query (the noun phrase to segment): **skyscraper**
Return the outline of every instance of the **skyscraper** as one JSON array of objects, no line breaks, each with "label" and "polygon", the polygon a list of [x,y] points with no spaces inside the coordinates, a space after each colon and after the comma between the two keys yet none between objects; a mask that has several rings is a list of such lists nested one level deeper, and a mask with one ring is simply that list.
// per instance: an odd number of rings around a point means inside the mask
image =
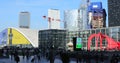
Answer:
[{"label": "skyscraper", "polygon": [[60,11],[57,9],[49,9],[48,12],[48,25],[49,29],[60,29]]},{"label": "skyscraper", "polygon": [[75,9],[73,10],[65,10],[64,13],[64,20],[65,24],[64,22],[64,28],[67,30],[72,31],[76,31],[83,30],[87,29],[87,19],[85,18],[86,16],[86,11],[82,9]]},{"label": "skyscraper", "polygon": [[28,12],[20,12],[19,17],[19,27],[22,28],[30,28],[30,13]]},{"label": "skyscraper", "polygon": [[89,24],[90,24],[92,29],[105,27],[106,25],[106,14],[105,9],[102,8],[102,3],[100,2],[92,2],[89,7]]},{"label": "skyscraper", "polygon": [[[80,0],[82,1],[80,5],[80,9],[79,7],[80,13],[79,11],[78,17],[80,17],[82,18],[77,20],[80,22],[81,20],[83,23],[83,28],[82,26],[83,29],[81,30],[89,29],[88,22],[88,13],[87,15],[88,11],[88,6],[90,1],[88,0]],[[79,30],[80,30],[80,29],[79,28]]]},{"label": "skyscraper", "polygon": [[64,26],[65,29],[70,31],[74,31],[78,30],[79,27],[77,26],[78,24],[78,10],[65,10],[64,13],[64,23],[65,21]]},{"label": "skyscraper", "polygon": [[109,27],[118,26],[120,26],[120,0],[108,0],[108,21]]}]

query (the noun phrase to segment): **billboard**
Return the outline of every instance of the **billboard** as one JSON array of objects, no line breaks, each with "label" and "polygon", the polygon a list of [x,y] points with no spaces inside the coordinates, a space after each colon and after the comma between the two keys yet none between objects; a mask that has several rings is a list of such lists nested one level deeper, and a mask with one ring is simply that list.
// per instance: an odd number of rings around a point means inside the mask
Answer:
[{"label": "billboard", "polygon": [[76,38],[76,48],[82,48],[82,39],[80,38]]},{"label": "billboard", "polygon": [[81,50],[82,46],[82,38],[76,37],[74,37],[73,40],[73,47],[74,51],[78,51]]},{"label": "billboard", "polygon": [[90,6],[91,10],[102,9],[102,2],[92,2]]}]

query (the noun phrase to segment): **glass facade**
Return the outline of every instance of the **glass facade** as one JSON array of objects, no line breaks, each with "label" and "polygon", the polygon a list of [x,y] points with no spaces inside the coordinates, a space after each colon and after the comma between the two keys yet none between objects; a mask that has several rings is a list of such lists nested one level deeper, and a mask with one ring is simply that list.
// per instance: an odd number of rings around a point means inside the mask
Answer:
[{"label": "glass facade", "polygon": [[77,31],[78,29],[78,10],[66,10],[64,13],[64,18],[65,24],[64,25],[66,30],[72,31],[75,30]]},{"label": "glass facade", "polygon": [[48,50],[52,47],[54,47],[54,49],[58,49],[61,48],[65,49],[66,47],[66,30],[50,29],[46,30],[40,30],[39,33],[39,47],[43,50]]},{"label": "glass facade", "polygon": [[[66,44],[70,42],[73,42],[73,38],[76,37],[81,38],[82,44],[82,49],[87,49],[87,45],[89,36],[92,34],[96,34],[100,32],[103,34],[104,34],[115,40],[117,42],[119,42],[120,40],[120,34],[119,30],[120,32],[120,27],[110,27],[108,28],[91,29],[78,31],[73,31],[59,30],[54,29],[56,30],[52,29],[46,30],[40,30],[39,33],[39,47],[43,49],[44,50],[48,49],[53,46],[57,49],[58,48],[66,48],[67,50],[67,48]],[[95,49],[96,39],[97,38],[94,38],[90,41],[92,42],[91,45],[91,49]],[[107,40],[104,39],[102,42],[103,43],[102,46],[105,47],[107,46]],[[100,44],[98,40],[98,49],[100,45]]]},{"label": "glass facade", "polygon": [[[67,36],[66,38],[68,39],[66,39],[68,43],[69,41],[73,42],[73,37],[78,37],[82,38],[82,45],[83,45],[82,49],[87,49],[87,45],[88,39],[90,35],[96,33],[96,34],[100,32],[103,34],[104,34],[115,40],[117,42],[119,42],[120,40],[120,34],[119,30],[120,32],[120,27],[108,27],[110,28],[105,28],[93,29],[78,31],[68,31]],[[95,49],[95,44],[96,40],[95,39],[97,38],[93,38],[91,41],[92,43],[91,44],[91,48],[94,49]],[[104,39],[102,42],[104,43],[102,44],[104,47],[107,46],[107,41]],[[98,43],[98,46],[100,46],[100,43]],[[99,41],[98,40],[98,42],[99,42]]]},{"label": "glass facade", "polygon": [[66,10],[64,13],[64,23],[65,21],[64,26],[66,27],[63,27],[67,30],[72,31],[84,30],[87,29],[87,21],[86,16],[87,18],[86,9],[81,7],[78,11],[78,9],[74,10]]},{"label": "glass facade", "polygon": [[80,22],[84,23],[79,25],[82,25],[82,29],[79,30],[85,30],[90,28],[88,24],[88,2],[87,4],[88,0],[81,0],[80,9],[79,7],[80,11]]},{"label": "glass facade", "polygon": [[108,0],[108,18],[109,22],[108,20],[109,24],[108,22],[109,26],[109,27],[116,26],[120,26],[120,17],[119,19],[120,13],[120,0]]}]

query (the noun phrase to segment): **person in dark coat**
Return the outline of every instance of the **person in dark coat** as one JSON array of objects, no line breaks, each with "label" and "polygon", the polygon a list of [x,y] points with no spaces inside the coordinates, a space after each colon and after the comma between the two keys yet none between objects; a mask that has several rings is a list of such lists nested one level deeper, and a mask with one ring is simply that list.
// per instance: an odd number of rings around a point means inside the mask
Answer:
[{"label": "person in dark coat", "polygon": [[37,54],[38,62],[40,59],[40,54]]},{"label": "person in dark coat", "polygon": [[24,60],[25,54],[24,49],[23,51],[22,49],[22,54]]},{"label": "person in dark coat", "polygon": [[34,63],[35,58],[34,56],[31,60],[31,63]]},{"label": "person in dark coat", "polygon": [[20,60],[19,56],[17,55],[16,54],[15,59],[16,63],[18,63]]},{"label": "person in dark coat", "polygon": [[69,61],[69,54],[68,56],[67,52],[63,52],[59,55],[61,56],[62,63],[69,63],[70,59]]},{"label": "person in dark coat", "polygon": [[99,57],[97,53],[94,58],[95,58],[96,62],[97,63],[98,63]]},{"label": "person in dark coat", "polygon": [[50,63],[54,63],[55,55],[53,48],[54,47],[51,47],[50,52],[50,58],[49,56]]}]

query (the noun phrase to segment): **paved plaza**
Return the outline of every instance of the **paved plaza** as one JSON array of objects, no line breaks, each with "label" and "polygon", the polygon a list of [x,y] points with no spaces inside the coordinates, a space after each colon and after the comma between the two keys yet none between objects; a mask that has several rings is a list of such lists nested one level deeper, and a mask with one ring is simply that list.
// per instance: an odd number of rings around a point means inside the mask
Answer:
[{"label": "paved plaza", "polygon": [[[50,63],[50,61],[44,58],[41,58],[39,61],[37,58],[33,61],[35,62],[31,62],[31,61],[33,57],[32,55],[28,60],[27,60],[26,56],[23,60],[23,56],[19,56],[20,60],[20,62],[18,63]],[[8,58],[0,58],[0,63],[17,63],[13,60],[15,59],[10,57]],[[58,58],[56,58],[54,62],[55,63],[62,63],[62,61]],[[77,61],[74,60],[70,61],[70,63],[77,63],[75,62]]]}]

